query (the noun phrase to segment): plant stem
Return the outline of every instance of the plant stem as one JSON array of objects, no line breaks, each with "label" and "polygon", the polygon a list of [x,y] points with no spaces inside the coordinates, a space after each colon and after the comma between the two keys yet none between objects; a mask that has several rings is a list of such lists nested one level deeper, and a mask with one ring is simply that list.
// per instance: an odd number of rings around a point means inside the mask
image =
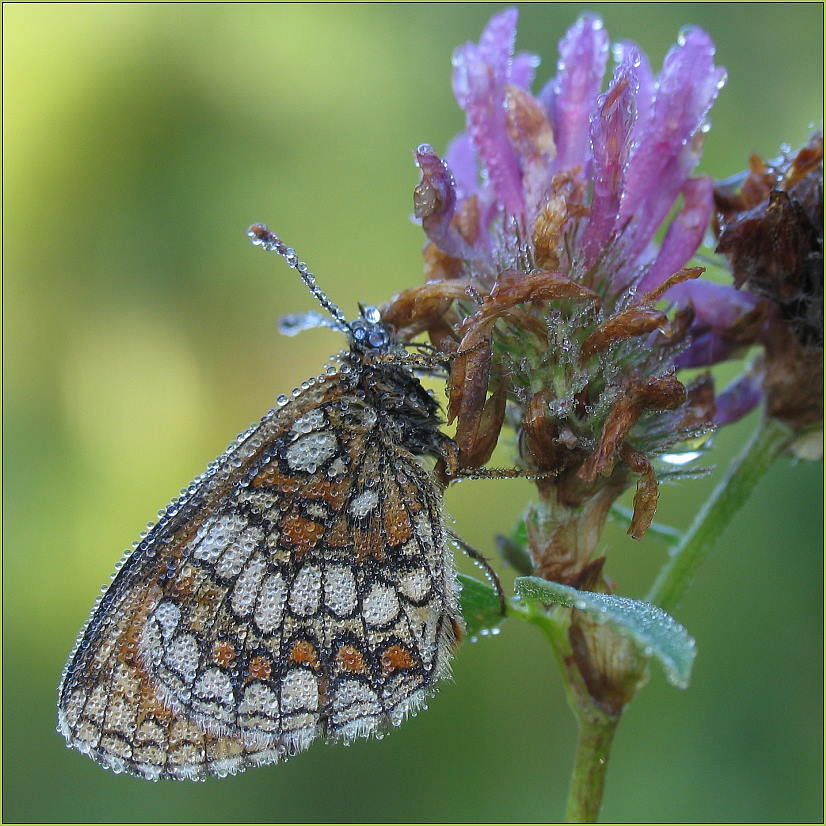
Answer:
[{"label": "plant stem", "polygon": [[596,823],[602,803],[610,748],[620,716],[607,713],[594,703],[573,660],[567,634],[564,612],[558,611],[554,614],[533,604],[511,603],[510,613],[538,627],[548,640],[561,670],[567,699],[578,725],[578,736],[566,810],[566,822]]},{"label": "plant stem", "polygon": [[667,611],[672,611],[682,598],[696,572],[732,519],[748,498],[758,481],[792,439],[792,430],[776,420],[763,418],[751,438],[697,514],[692,524],[660,572],[646,599]]},{"label": "plant stem", "polygon": [[577,714],[579,727],[574,765],[570,783],[566,814],[566,821],[570,823],[596,823],[603,798],[604,787],[610,749],[619,719],[619,715],[609,715],[595,708],[588,714]]}]

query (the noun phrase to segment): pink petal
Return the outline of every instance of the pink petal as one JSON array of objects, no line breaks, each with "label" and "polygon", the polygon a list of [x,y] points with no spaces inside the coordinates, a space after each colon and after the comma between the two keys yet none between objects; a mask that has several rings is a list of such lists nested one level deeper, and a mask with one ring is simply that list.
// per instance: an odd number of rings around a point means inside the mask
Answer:
[{"label": "pink petal", "polygon": [[609,244],[614,231],[625,178],[625,170],[632,148],[632,136],[637,117],[637,100],[640,90],[639,69],[641,57],[638,51],[628,49],[616,69],[608,91],[597,99],[597,107],[590,124],[590,137],[593,155],[593,190],[589,223],[583,239],[586,266],[590,267]]},{"label": "pink petal", "polygon": [[740,419],[760,404],[763,398],[762,379],[759,375],[749,372],[739,378],[716,397],[716,410],[714,418],[715,424],[719,426],[729,424]]},{"label": "pink petal", "polygon": [[696,328],[692,327],[690,346],[678,354],[675,360],[675,366],[679,369],[684,369],[710,366],[728,359],[734,348],[731,342],[714,330],[700,326]]},{"label": "pink petal", "polygon": [[421,171],[421,180],[414,193],[414,204],[416,217],[420,219],[426,234],[441,250],[455,257],[467,257],[468,247],[458,232],[451,224],[456,205],[456,193],[453,179],[446,165],[428,144],[423,144],[416,150],[416,161]]},{"label": "pink petal", "polygon": [[712,212],[714,208],[713,183],[707,176],[686,181],[682,190],[684,201],[682,208],[669,226],[657,257],[649,271],[638,285],[638,291],[643,294],[651,291],[671,275],[681,269],[694,254],[701,243],[708,227]]},{"label": "pink petal", "polygon": [[540,97],[547,108],[557,146],[556,171],[564,171],[579,166],[585,175],[589,158],[588,145],[589,117],[595,106],[596,99],[600,89],[607,61],[609,40],[600,18],[593,15],[583,15],[568,31],[559,44],[560,58],[557,65],[557,76],[546,85]]},{"label": "pink petal", "polygon": [[520,52],[515,55],[512,62],[510,70],[510,82],[528,91],[529,91],[534,79],[536,70],[540,64],[540,60],[538,56],[532,53],[524,52]]},{"label": "pink petal", "polygon": [[477,192],[479,188],[478,169],[478,160],[470,137],[464,132],[456,136],[449,145],[445,153],[445,162],[453,175],[456,187],[457,196],[463,198]]},{"label": "pink petal", "polygon": [[630,233],[633,238],[629,253],[640,249],[647,243],[667,214],[687,178],[699,160],[701,131],[707,114],[725,79],[725,71],[713,64],[714,46],[707,34],[700,29],[692,28],[682,32],[678,43],[667,55],[657,85],[651,114],[646,123],[640,122],[636,137],[639,147],[630,162],[620,209],[620,218],[631,222]]},{"label": "pink petal", "polygon": [[456,50],[453,56],[453,90],[458,103],[466,112],[469,135],[487,172],[496,197],[508,213],[521,216],[524,209],[520,171],[516,154],[508,139],[505,112],[505,86],[509,82],[510,64],[515,43],[517,10],[507,9],[492,18],[482,35],[478,46],[468,43]]},{"label": "pink petal", "polygon": [[673,287],[665,294],[666,298],[679,305],[684,306],[690,303],[694,310],[696,324],[720,330],[727,328],[755,307],[759,300],[754,294],[739,290],[731,286],[700,280],[685,281]]}]

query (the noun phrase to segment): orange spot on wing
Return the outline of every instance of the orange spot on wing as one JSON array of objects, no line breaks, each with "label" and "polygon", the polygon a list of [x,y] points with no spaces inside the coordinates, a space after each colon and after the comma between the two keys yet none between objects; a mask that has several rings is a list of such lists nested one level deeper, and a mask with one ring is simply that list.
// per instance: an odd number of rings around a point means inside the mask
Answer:
[{"label": "orange spot on wing", "polygon": [[305,640],[299,640],[293,646],[290,655],[290,660],[296,663],[307,663],[313,668],[318,668],[319,664],[316,648],[309,642]]},{"label": "orange spot on wing", "polygon": [[250,483],[252,488],[268,488],[277,490],[285,494],[299,494],[302,499],[306,500],[321,499],[337,512],[343,505],[350,486],[350,481],[346,478],[335,480],[328,479],[323,476],[315,476],[300,479],[281,473],[278,464],[274,461],[264,467]]},{"label": "orange spot on wing", "polygon": [[325,544],[334,547],[343,547],[352,543],[353,538],[348,525],[346,517],[342,516],[328,529],[325,538]]},{"label": "orange spot on wing", "polygon": [[140,664],[138,658],[139,641],[150,613],[157,601],[158,593],[155,589],[150,589],[142,597],[129,621],[125,626],[119,636],[115,650],[116,658],[126,666],[133,668],[140,669]]},{"label": "orange spot on wing", "polygon": [[325,478],[313,478],[302,490],[302,497],[309,500],[316,499],[320,499],[327,503],[332,509],[336,511],[340,510],[344,503],[348,491],[350,487],[350,481],[346,479],[337,481],[333,481]]},{"label": "orange spot on wing", "polygon": [[415,665],[415,659],[407,649],[398,645],[392,645],[386,649],[381,658],[381,662],[383,670],[388,673],[397,670],[410,668]]},{"label": "orange spot on wing", "polygon": [[272,673],[272,664],[269,658],[265,656],[260,655],[252,658],[249,664],[247,678],[247,682],[254,680],[265,680],[269,679]]},{"label": "orange spot on wing", "polygon": [[342,645],[337,652],[337,660],[341,670],[353,673],[363,673],[365,670],[365,664],[363,656],[359,650],[352,646],[348,645]]},{"label": "orange spot on wing", "polygon": [[422,510],[421,494],[417,487],[410,483],[404,483],[403,486],[404,493],[407,506],[412,512],[417,513]]},{"label": "orange spot on wing", "polygon": [[394,489],[385,502],[383,511],[385,530],[390,545],[397,546],[407,541],[412,535],[412,527],[407,513],[399,497],[398,489]]},{"label": "orange spot on wing", "polygon": [[142,681],[140,685],[140,693],[138,701],[138,710],[136,722],[136,726],[140,726],[147,718],[152,717],[156,719],[162,724],[171,722],[174,718],[173,714],[158,698],[152,686],[147,683]]},{"label": "orange spot on wing", "polygon": [[229,641],[217,641],[213,647],[212,654],[212,661],[217,665],[224,668],[228,667],[234,662],[236,654],[234,646]]},{"label": "orange spot on wing", "polygon": [[275,488],[285,493],[294,493],[298,491],[299,485],[298,480],[293,477],[283,475],[280,471],[276,460],[263,467],[261,471],[250,481],[250,486],[256,488]]},{"label": "orange spot on wing", "polygon": [[[359,528],[355,528],[353,532],[354,549],[359,563],[364,562],[366,558],[371,556],[378,561],[383,561],[385,556],[385,542],[380,530],[368,528],[366,531]],[[375,527],[375,523],[371,523],[371,527]]]},{"label": "orange spot on wing", "polygon": [[299,553],[305,553],[316,546],[324,534],[324,526],[312,520],[307,519],[294,512],[287,515],[281,523],[282,540],[287,544],[295,546]]},{"label": "orange spot on wing", "polygon": [[174,584],[174,596],[180,597],[187,597],[192,595],[194,591],[194,574],[190,574],[178,580]]}]

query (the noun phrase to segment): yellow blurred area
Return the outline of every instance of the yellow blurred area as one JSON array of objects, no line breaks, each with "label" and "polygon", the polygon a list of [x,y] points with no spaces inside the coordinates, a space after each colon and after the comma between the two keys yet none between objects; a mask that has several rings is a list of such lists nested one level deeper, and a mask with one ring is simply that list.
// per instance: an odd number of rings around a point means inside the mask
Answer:
[{"label": "yellow blurred area", "polygon": [[[348,749],[319,744],[289,763],[202,785],[148,783],[107,773],[64,746],[55,729],[56,682],[77,633],[114,564],[152,516],[282,394],[318,372],[341,338],[325,329],[283,339],[275,330],[276,317],[312,307],[312,299],[285,264],[250,247],[243,232],[252,221],[266,221],[310,263],[324,289],[352,315],[358,302],[377,303],[421,280],[422,234],[410,220],[416,175],[411,151],[426,140],[442,151],[464,121],[450,94],[450,54],[455,46],[478,35],[498,4],[5,4],[4,8],[4,434],[5,438],[4,669],[5,822],[493,822],[545,821],[561,816],[575,733],[550,653],[537,633],[511,620],[500,636],[465,645],[456,656],[454,681],[445,684],[426,711],[381,742],[359,743]],[[797,821],[822,819],[822,644],[821,465],[780,463],[771,471],[701,572],[677,617],[697,639],[699,651],[692,687],[678,693],[656,671],[619,728],[603,816],[616,821]],[[822,116],[822,6],[815,4],[595,4],[613,38],[638,40],[657,67],[683,24],[698,23],[711,33],[730,78],[713,113],[702,170],[721,178],[742,169],[753,150],[771,157],[782,142],[799,145]],[[494,534],[508,532],[532,495],[529,481],[463,483],[447,494],[459,534],[495,559]],[[658,519],[684,528],[751,429],[751,419],[716,436],[712,477],[663,488]],[[667,551],[656,539],[634,544],[613,524],[604,537],[609,573],[623,595],[642,596]],[[554,72],[556,42],[584,8],[573,4],[524,4],[518,46],[541,54],[540,84]],[[493,462],[510,463],[507,443]]]}]

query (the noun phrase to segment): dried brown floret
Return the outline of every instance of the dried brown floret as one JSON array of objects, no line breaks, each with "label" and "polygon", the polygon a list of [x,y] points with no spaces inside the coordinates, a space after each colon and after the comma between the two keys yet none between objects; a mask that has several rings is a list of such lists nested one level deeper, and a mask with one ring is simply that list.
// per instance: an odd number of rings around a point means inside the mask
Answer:
[{"label": "dried brown floret", "polygon": [[430,242],[425,245],[423,252],[425,277],[427,281],[449,280],[459,278],[462,273],[463,265],[461,260],[442,251],[434,243]]},{"label": "dried brown floret", "polygon": [[438,280],[405,290],[395,295],[381,312],[383,322],[394,329],[399,339],[405,341],[422,332],[437,326],[450,308],[456,298],[467,298],[467,282],[460,280]]},{"label": "dried brown floret", "polygon": [[767,298],[779,307],[782,319],[793,330],[803,347],[823,347],[823,168],[823,138],[816,134],[794,159],[771,166],[752,156],[751,170],[739,193],[733,193],[728,186],[718,187],[715,193],[720,223],[718,250],[729,258],[735,284]]},{"label": "dried brown floret", "polygon": [[573,433],[560,434],[557,425],[549,414],[549,403],[553,397],[550,389],[544,389],[533,395],[527,404],[522,421],[521,442],[521,454],[530,461],[534,469],[541,471],[562,470],[572,456],[571,449],[576,446],[577,440]]},{"label": "dried brown floret", "polygon": [[615,402],[605,421],[600,439],[595,449],[580,469],[577,475],[584,482],[593,483],[598,475],[609,476],[613,471],[617,456],[625,438],[635,423],[646,409],[660,410],[677,409],[686,399],[686,388],[673,376],[667,375],[632,384],[625,393]]},{"label": "dried brown floret", "polygon": [[579,168],[555,175],[551,182],[549,194],[535,219],[532,234],[532,242],[534,250],[534,257],[537,265],[546,269],[554,269],[559,266],[563,247],[562,239],[564,227],[571,218],[581,217],[588,214],[589,210],[584,204],[582,181],[578,178]]},{"label": "dried brown floret", "polygon": [[713,421],[716,410],[716,405],[713,378],[709,372],[704,372],[698,376],[686,386],[686,402],[680,410],[682,414],[677,428],[684,429],[695,429],[710,425]]},{"label": "dried brown floret", "polygon": [[771,326],[765,342],[766,354],[763,388],[767,398],[767,411],[769,415],[797,428],[820,421],[823,417],[824,385],[823,380],[823,348],[807,348],[803,346],[789,328],[781,324]]},{"label": "dried brown floret", "polygon": [[487,398],[478,417],[474,412],[467,416],[459,416],[455,438],[460,450],[460,467],[465,468],[479,468],[487,462],[495,449],[504,420],[506,405],[506,392],[504,384],[500,384],[491,396]]},{"label": "dried brown floret", "polygon": [[685,281],[695,279],[705,272],[705,267],[687,267],[679,270],[667,278],[657,287],[644,295],[640,300],[634,303],[640,304],[644,303],[653,304],[658,300],[670,289],[674,286]]},{"label": "dried brown floret", "polygon": [[639,540],[644,536],[652,521],[656,510],[658,499],[658,487],[656,475],[653,466],[643,453],[635,450],[626,442],[622,447],[620,453],[622,459],[631,469],[640,475],[633,503],[633,516],[627,532],[634,538]]},{"label": "dried brown floret", "polygon": [[561,273],[550,271],[544,271],[527,274],[512,270],[507,270],[500,275],[483,307],[483,311],[487,313],[501,312],[505,308],[526,302],[565,299],[599,301],[598,294]]},{"label": "dried brown floret", "polygon": [[583,361],[598,353],[603,352],[619,341],[645,334],[657,329],[666,330],[668,322],[667,315],[662,311],[652,306],[644,304],[633,306],[610,317],[588,336],[582,344],[581,354]]}]

